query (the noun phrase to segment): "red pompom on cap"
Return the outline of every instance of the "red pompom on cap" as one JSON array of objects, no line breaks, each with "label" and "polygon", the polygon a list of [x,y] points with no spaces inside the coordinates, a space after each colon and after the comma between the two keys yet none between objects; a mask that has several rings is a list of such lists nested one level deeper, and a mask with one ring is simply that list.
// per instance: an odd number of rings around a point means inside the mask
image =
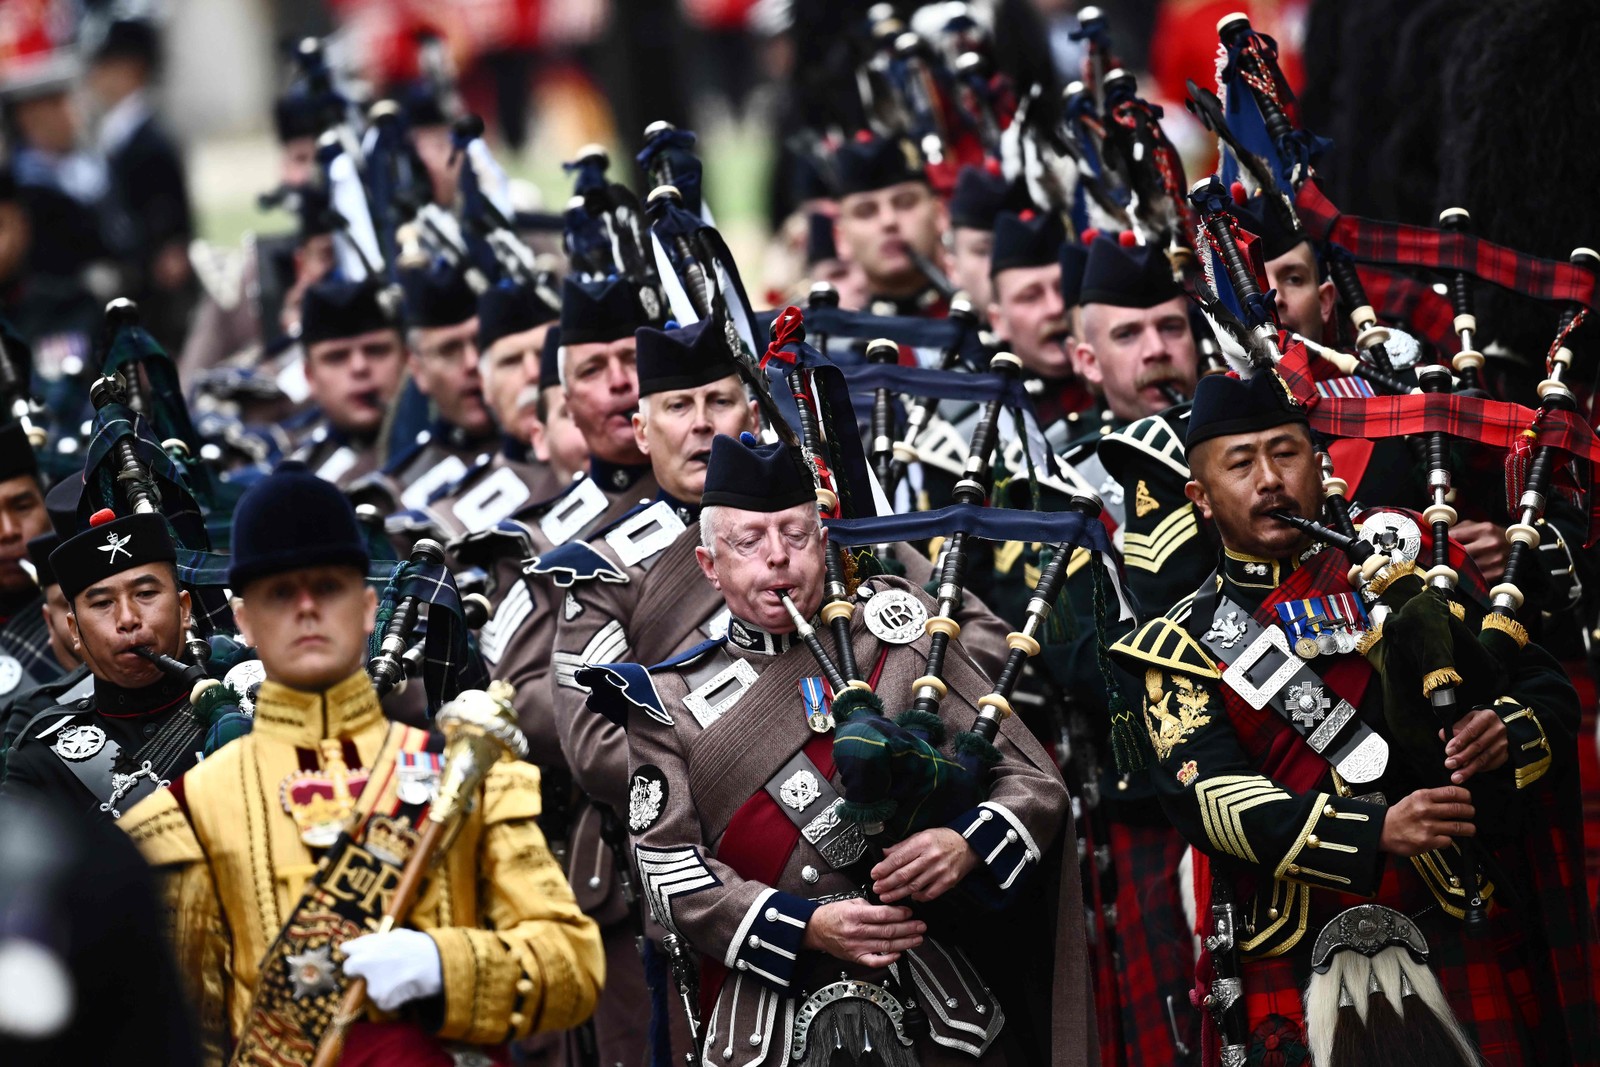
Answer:
[{"label": "red pompom on cap", "polygon": [[1000,161],[993,157],[987,157],[984,162],[984,168],[986,172],[992,176],[997,177],[1002,176],[1002,167]]},{"label": "red pompom on cap", "polygon": [[1018,213],[1019,220],[1026,223],[1032,221],[1036,217],[1033,209],[1025,208]]},{"label": "red pompom on cap", "polygon": [[1118,240],[1120,245],[1125,248],[1130,248],[1135,247],[1138,243],[1138,236],[1132,231],[1123,231],[1118,234]]},{"label": "red pompom on cap", "polygon": [[110,508],[103,508],[92,514],[89,519],[90,528],[100,526],[115,520],[117,517],[116,513]]},{"label": "red pompom on cap", "polygon": [[1091,245],[1101,235],[1099,230],[1091,227],[1083,230],[1081,236],[1084,245]]},{"label": "red pompom on cap", "polygon": [[874,139],[874,135],[870,129],[861,129],[856,132],[854,136],[857,143],[865,145],[871,143]]},{"label": "red pompom on cap", "polygon": [[1237,206],[1243,206],[1246,202],[1248,198],[1248,194],[1242,182],[1234,181],[1230,186],[1230,195]]}]

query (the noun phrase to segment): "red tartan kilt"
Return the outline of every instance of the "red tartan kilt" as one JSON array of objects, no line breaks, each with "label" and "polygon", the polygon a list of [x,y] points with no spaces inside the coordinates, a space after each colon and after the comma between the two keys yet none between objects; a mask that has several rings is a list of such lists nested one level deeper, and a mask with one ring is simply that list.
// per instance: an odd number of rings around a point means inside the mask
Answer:
[{"label": "red tartan kilt", "polygon": [[[1180,1056],[1174,1045],[1174,1024],[1188,1048],[1197,1048],[1196,1019],[1187,994],[1193,986],[1194,964],[1191,934],[1183,911],[1178,869],[1188,845],[1172,826],[1145,826],[1110,822],[1109,833],[1116,878],[1117,995],[1121,1016],[1123,1062],[1130,1067],[1165,1067],[1190,1060]],[[1168,997],[1172,997],[1172,1018],[1168,1014]]]},{"label": "red tartan kilt", "polygon": [[[1492,1067],[1534,1067],[1571,1060],[1541,1045],[1541,997],[1554,997],[1554,990],[1535,990],[1531,976],[1540,971],[1529,963],[1533,950],[1517,916],[1503,907],[1491,908],[1489,934],[1480,938],[1465,937],[1462,923],[1444,916],[1435,908],[1423,914],[1433,900],[1408,864],[1390,861],[1375,900],[1415,917],[1431,949],[1430,966],[1455,1012]],[[1243,979],[1247,1016],[1252,1032],[1271,1014],[1288,1019],[1303,1036],[1305,1021],[1301,995],[1305,982],[1293,958],[1271,958],[1244,962]],[[1362,898],[1341,896],[1338,909],[1319,913],[1291,956],[1303,960],[1322,924],[1340,909],[1364,902]]]},{"label": "red tartan kilt", "polygon": [[[397,1021],[389,1022],[359,1021],[351,1026],[339,1064],[343,1067],[453,1067],[455,1061],[443,1048],[439,1039],[415,1024]],[[504,1046],[477,1048],[499,1067],[506,1067],[511,1063]]]}]

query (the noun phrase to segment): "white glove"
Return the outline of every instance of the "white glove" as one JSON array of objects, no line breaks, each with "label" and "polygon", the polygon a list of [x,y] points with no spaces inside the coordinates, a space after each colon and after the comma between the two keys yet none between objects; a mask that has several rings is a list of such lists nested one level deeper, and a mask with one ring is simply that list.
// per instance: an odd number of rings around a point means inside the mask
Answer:
[{"label": "white glove", "polygon": [[442,963],[436,944],[427,934],[412,929],[396,929],[389,932],[361,936],[344,942],[340,948],[345,957],[343,970],[348,977],[365,979],[369,998],[383,1011],[392,1012],[406,1002],[438,994],[442,989]]}]

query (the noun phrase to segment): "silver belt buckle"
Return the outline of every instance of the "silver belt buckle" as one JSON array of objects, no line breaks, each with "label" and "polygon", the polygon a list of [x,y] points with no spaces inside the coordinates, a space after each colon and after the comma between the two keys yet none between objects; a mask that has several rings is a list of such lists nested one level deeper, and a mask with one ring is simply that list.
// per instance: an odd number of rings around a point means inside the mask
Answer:
[{"label": "silver belt buckle", "polygon": [[[1297,674],[1301,666],[1299,660],[1291,656],[1287,638],[1277,626],[1270,626],[1265,628],[1225,670],[1222,676],[1225,682],[1252,707],[1258,710],[1265,707],[1285,684]],[[1278,665],[1264,682],[1258,685],[1250,679],[1247,673],[1268,657],[1273,650],[1279,654]]]}]

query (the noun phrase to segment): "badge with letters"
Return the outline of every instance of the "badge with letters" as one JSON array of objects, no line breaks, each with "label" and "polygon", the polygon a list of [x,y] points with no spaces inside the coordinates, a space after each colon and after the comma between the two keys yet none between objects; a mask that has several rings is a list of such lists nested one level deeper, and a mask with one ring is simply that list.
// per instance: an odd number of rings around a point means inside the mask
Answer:
[{"label": "badge with letters", "polygon": [[900,645],[911,643],[923,635],[928,616],[927,608],[914,594],[902,589],[887,589],[877,591],[863,608],[865,625],[872,634],[885,643]]}]

